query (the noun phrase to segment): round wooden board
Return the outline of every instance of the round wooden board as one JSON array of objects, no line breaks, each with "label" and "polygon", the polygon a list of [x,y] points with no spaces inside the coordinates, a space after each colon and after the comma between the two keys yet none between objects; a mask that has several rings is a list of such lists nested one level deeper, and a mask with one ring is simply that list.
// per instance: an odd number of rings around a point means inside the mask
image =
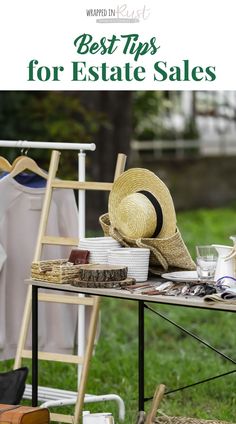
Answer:
[{"label": "round wooden board", "polygon": [[[126,279],[127,277],[128,268],[124,266],[120,266],[103,264],[87,264],[79,266],[78,276],[76,280],[80,281],[97,283],[108,282],[114,281],[112,282],[122,281]],[[92,287],[94,286],[89,286]]]}]

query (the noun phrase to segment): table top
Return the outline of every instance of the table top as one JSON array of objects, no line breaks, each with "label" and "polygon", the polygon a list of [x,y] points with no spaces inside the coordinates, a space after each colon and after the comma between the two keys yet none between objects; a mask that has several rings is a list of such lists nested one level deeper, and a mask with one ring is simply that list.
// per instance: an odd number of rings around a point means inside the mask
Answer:
[{"label": "table top", "polygon": [[[44,288],[52,290],[56,290],[70,292],[74,293],[116,298],[130,300],[143,301],[155,303],[166,304],[178,306],[191,307],[215,310],[236,312],[236,304],[232,304],[225,302],[217,302],[210,304],[204,301],[203,298],[196,296],[178,296],[156,295],[150,295],[133,292],[133,293],[127,290],[114,288],[113,289],[103,288],[89,288],[75,287],[69,284],[65,284],[51,283],[27,279],[26,283],[39,288]],[[156,279],[148,280],[149,283],[160,282],[158,278]]]}]

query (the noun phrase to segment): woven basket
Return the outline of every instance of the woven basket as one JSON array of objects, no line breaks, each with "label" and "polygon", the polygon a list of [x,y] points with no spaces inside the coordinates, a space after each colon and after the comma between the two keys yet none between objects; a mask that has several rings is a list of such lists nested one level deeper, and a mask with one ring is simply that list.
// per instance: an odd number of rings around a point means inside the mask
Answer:
[{"label": "woven basket", "polygon": [[[163,414],[163,416],[159,416],[150,421],[152,422],[150,423],[161,424],[235,424],[235,423],[223,421],[215,420],[207,420],[194,418],[184,417],[171,417],[164,414],[160,412],[160,414]],[[145,413],[144,412],[140,412],[136,424],[145,424],[148,420]]]},{"label": "woven basket", "polygon": [[43,261],[33,262],[31,266],[31,278],[34,280],[51,283],[58,283],[60,284],[65,283],[69,283],[79,276],[79,271],[80,265],[74,265],[65,259],[58,259],[56,260],[47,260]]},{"label": "woven basket", "polygon": [[234,424],[228,422],[216,420],[207,420],[194,418],[180,417],[158,417],[154,422],[158,424]]},{"label": "woven basket", "polygon": [[194,418],[184,417],[169,417],[159,410],[158,417],[157,415],[157,411],[165,393],[166,385],[160,384],[156,389],[153,398],[151,408],[147,416],[144,411],[140,411],[137,419],[136,424],[154,424],[152,423],[161,424],[236,424],[224,421],[214,420],[207,420]]}]

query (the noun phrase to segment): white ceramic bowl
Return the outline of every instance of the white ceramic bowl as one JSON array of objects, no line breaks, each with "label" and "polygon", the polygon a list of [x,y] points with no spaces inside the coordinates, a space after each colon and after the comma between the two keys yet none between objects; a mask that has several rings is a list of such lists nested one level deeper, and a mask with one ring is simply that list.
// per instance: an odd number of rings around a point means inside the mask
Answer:
[{"label": "white ceramic bowl", "polygon": [[126,266],[128,267],[128,278],[135,278],[137,282],[142,282],[147,280],[148,272],[149,261],[150,251],[149,249],[137,248],[125,248],[119,249],[112,250],[108,252],[108,264],[111,265],[117,265],[115,264]]},{"label": "white ceramic bowl", "polygon": [[121,245],[115,240],[111,237],[93,237],[89,238],[84,238],[80,239],[79,244],[79,248],[85,249],[89,251],[90,253],[89,257],[89,261],[90,263],[94,263],[107,264],[107,260],[108,250],[117,249],[121,248]]}]

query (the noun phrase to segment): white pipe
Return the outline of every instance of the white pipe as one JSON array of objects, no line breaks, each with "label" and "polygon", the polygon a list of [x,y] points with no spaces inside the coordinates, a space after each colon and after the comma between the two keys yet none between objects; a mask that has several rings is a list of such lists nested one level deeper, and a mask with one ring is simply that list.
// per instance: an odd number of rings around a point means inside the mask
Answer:
[{"label": "white pipe", "polygon": [[[78,354],[80,357],[84,357],[85,351],[85,340],[86,336],[85,331],[85,306],[81,304],[78,308],[78,332],[77,336],[78,348]],[[78,190],[78,204],[79,208],[78,227],[78,233],[79,239],[85,237],[85,190]],[[86,154],[81,151],[78,155],[78,177],[79,181],[85,181],[85,164]],[[82,365],[78,365],[78,388],[79,386],[82,369]],[[84,295],[79,295],[80,297],[84,297]]]},{"label": "white pipe", "polygon": [[84,151],[88,150],[93,151],[96,149],[96,145],[93,143],[78,143],[56,142],[49,142],[41,141],[43,142],[20,140],[16,141],[8,140],[0,140],[0,147],[14,147],[24,149],[31,148],[48,149],[69,150],[84,150]]},{"label": "white pipe", "polygon": [[[124,421],[125,417],[125,405],[123,399],[119,396],[115,394],[107,394],[105,395],[85,395],[84,402],[85,403],[103,402],[108,401],[114,401],[116,402],[119,409],[119,419],[120,421]],[[76,396],[76,392],[73,397],[65,399],[65,398],[55,400],[51,400],[47,401],[40,405],[40,408],[46,408],[58,406],[73,405],[75,404],[77,399]]]},{"label": "white pipe", "polygon": [[[78,223],[79,225],[78,234],[79,238],[84,238],[85,236],[85,224],[86,226],[85,219],[85,190],[80,189],[78,192],[78,197],[79,215],[79,219]],[[85,180],[85,162],[86,154],[82,152],[81,151],[78,155],[78,178],[80,182],[84,182]]]}]

